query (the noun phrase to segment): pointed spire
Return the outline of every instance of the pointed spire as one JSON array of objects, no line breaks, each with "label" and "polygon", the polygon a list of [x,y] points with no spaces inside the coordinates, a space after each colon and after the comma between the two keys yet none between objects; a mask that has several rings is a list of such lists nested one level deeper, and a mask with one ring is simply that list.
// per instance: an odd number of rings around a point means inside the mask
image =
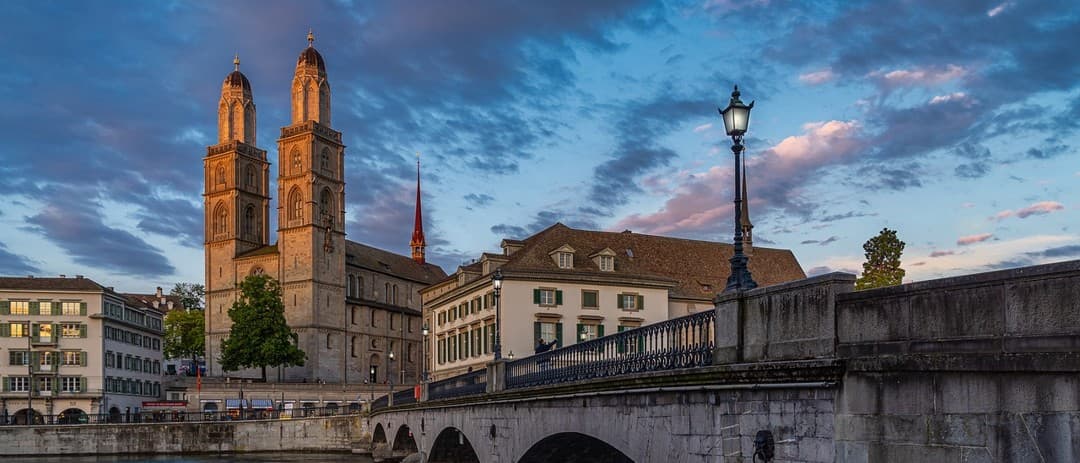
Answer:
[{"label": "pointed spire", "polygon": [[423,231],[421,199],[420,170],[420,153],[417,151],[417,180],[415,209],[414,228],[410,244],[413,260],[420,264],[425,264],[425,254],[426,242]]},{"label": "pointed spire", "polygon": [[307,35],[307,39],[309,43],[309,47],[313,47],[313,43],[314,39],[313,30],[309,28],[309,31]]},{"label": "pointed spire", "polygon": [[743,158],[742,173],[742,203],[740,219],[740,223],[743,233],[743,242],[744,254],[748,255],[752,255],[752,237],[751,233],[753,226],[750,220],[749,213],[749,200],[747,192],[747,178],[746,173],[745,158]]},{"label": "pointed spire", "polygon": [[239,71],[240,60],[238,54],[238,53],[234,55],[234,62],[233,60],[234,67],[234,71]]}]

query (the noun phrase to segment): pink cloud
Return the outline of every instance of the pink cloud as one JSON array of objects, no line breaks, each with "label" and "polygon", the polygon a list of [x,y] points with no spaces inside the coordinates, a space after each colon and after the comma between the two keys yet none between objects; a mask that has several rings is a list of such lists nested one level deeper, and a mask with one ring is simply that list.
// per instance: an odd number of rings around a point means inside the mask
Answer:
[{"label": "pink cloud", "polygon": [[930,105],[938,104],[956,101],[959,102],[973,102],[966,93],[962,92],[955,92],[950,94],[944,95],[938,95],[933,97],[929,102]]},{"label": "pink cloud", "polygon": [[[839,121],[834,120],[804,124],[802,135],[787,137],[774,146],[747,161],[750,212],[762,210],[775,201],[787,202],[787,198],[796,198],[801,192],[801,181],[818,168],[848,160],[863,149],[864,142],[861,136],[861,125],[856,121]],[[675,189],[675,193],[657,212],[629,215],[611,227],[617,230],[628,229],[655,234],[667,234],[677,231],[696,231],[723,225],[732,218],[731,188],[733,173],[731,165],[725,162],[683,179]]]},{"label": "pink cloud", "polygon": [[809,85],[819,85],[830,81],[834,79],[835,75],[831,69],[824,69],[818,71],[806,73],[799,75],[798,79],[802,82]]},{"label": "pink cloud", "polygon": [[1015,211],[1011,210],[1003,210],[990,217],[989,220],[996,221],[1000,221],[1013,216],[1023,219],[1033,215],[1042,215],[1065,209],[1063,204],[1055,201],[1041,201]]},{"label": "pink cloud", "polygon": [[906,69],[900,69],[889,71],[876,71],[871,73],[867,76],[877,80],[884,86],[893,88],[922,86],[926,87],[939,85],[964,76],[969,72],[960,66],[950,64],[944,67],[930,67]]},{"label": "pink cloud", "polygon": [[969,235],[960,237],[957,241],[957,245],[963,246],[981,242],[986,241],[994,236],[990,233],[982,233],[984,234]]}]

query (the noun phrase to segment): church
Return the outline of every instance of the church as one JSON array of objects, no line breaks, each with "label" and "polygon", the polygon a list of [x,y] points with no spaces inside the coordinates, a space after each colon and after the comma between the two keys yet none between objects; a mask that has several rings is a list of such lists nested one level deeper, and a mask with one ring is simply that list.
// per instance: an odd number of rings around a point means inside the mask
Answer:
[{"label": "church", "polygon": [[417,174],[416,218],[410,246],[412,256],[403,256],[345,239],[345,148],[341,134],[331,124],[331,91],[324,59],[313,45],[314,37],[309,31],[308,45],[299,55],[291,85],[291,124],[282,128],[278,139],[276,239],[272,243],[270,230],[271,198],[267,151],[256,146],[256,108],[251,83],[239,69],[239,58],[234,59],[235,68],[223,81],[218,111],[218,143],[208,147],[204,160],[205,261],[206,295],[205,324],[208,375],[258,377],[256,371],[223,372],[218,363],[222,340],[227,337],[232,322],[227,313],[239,295],[239,283],[248,275],[267,274],[280,281],[288,326],[299,336],[299,347],[308,355],[304,366],[268,369],[268,381],[348,383],[368,382],[406,384],[418,381],[422,371],[421,348],[422,338],[420,289],[447,277],[442,269],[425,261],[425,243],[421,218],[419,163]]}]

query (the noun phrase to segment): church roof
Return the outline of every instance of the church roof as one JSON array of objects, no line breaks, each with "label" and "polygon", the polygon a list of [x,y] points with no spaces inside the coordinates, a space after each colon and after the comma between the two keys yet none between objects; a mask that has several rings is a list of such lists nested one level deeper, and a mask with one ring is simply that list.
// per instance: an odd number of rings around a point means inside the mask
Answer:
[{"label": "church roof", "polygon": [[249,92],[251,91],[251,85],[245,75],[238,70],[236,70],[227,75],[223,83],[223,86],[235,87],[240,88]]},{"label": "church roof", "polygon": [[318,67],[317,68],[320,73],[326,73],[324,61],[321,55],[313,46],[309,46],[298,56],[297,66],[301,66],[305,65]]},{"label": "church roof", "polygon": [[346,264],[364,268],[425,284],[432,284],[446,277],[446,273],[438,266],[430,263],[420,264],[412,259],[412,258],[352,241],[346,239]]},{"label": "church roof", "polygon": [[[630,232],[609,232],[574,229],[560,223],[556,224],[521,241],[525,246],[507,257],[507,262],[501,266],[504,273],[571,273],[582,276],[633,277],[674,282],[670,296],[678,298],[710,299],[725,288],[730,271],[729,259],[733,256],[733,244],[650,235]],[[754,279],[762,287],[807,277],[791,250],[755,247],[748,263]],[[592,257],[607,248],[615,252],[615,272],[602,272]],[[550,254],[564,245],[573,249],[573,269],[561,269]]]}]

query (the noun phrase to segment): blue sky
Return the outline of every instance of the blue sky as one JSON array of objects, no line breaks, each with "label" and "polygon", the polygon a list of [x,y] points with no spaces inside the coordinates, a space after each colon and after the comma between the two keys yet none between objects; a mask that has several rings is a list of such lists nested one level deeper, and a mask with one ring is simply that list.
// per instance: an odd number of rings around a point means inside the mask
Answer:
[{"label": "blue sky", "polygon": [[277,130],[288,123],[288,87],[309,26],[327,63],[333,95],[333,126],[346,137],[348,238],[406,254],[412,227],[415,151],[423,152],[424,204],[430,259],[449,272],[506,237],[522,238],[557,221],[578,227],[729,241],[732,234],[732,157],[716,109],[725,106],[733,84],[739,84],[745,100],[756,100],[747,139],[750,203],[757,245],[792,249],[808,273],[860,270],[863,242],[884,227],[896,229],[907,245],[902,263],[913,281],[1080,257],[1080,156],[1080,7],[1069,1],[899,1],[789,2],[770,0],[471,2],[414,1],[244,2],[9,2],[0,7],[0,38],[8,45],[0,72],[0,171],[8,182],[0,197],[0,274],[84,274],[119,289],[144,292],[179,281],[202,281],[202,156],[216,137],[216,107],[222,82],[238,52],[258,108],[258,143],[276,165]]}]

